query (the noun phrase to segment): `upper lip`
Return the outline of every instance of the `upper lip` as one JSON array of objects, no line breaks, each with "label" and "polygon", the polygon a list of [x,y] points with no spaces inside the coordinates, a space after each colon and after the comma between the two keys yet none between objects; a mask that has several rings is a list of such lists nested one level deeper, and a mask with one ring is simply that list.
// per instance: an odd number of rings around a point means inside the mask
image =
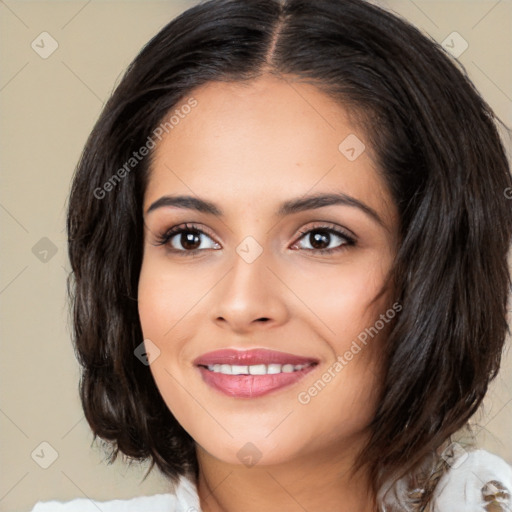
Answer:
[{"label": "upper lip", "polygon": [[203,354],[194,360],[194,365],[199,366],[205,366],[219,364],[242,365],[273,364],[289,364],[298,365],[312,363],[318,363],[318,359],[310,357],[306,357],[288,353],[265,349],[235,350],[237,349],[221,349]]}]

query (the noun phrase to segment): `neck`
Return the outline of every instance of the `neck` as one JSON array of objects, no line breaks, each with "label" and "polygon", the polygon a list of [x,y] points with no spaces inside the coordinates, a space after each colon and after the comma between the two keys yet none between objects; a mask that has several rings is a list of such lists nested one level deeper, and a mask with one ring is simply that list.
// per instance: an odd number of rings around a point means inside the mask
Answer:
[{"label": "neck", "polygon": [[346,455],[333,461],[332,446],[328,453],[294,459],[278,465],[257,465],[250,467],[225,463],[215,458],[198,446],[197,451],[199,467],[198,491],[202,512],[262,512],[281,512],[285,510],[291,512],[323,512],[327,511],[346,512],[375,512],[377,509],[367,473],[359,472],[355,476],[351,470],[354,457]]}]

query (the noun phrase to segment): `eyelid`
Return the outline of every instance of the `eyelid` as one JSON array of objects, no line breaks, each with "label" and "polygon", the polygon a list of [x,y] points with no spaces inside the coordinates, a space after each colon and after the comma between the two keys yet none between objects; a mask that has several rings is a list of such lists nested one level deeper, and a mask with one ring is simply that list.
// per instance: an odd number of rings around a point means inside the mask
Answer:
[{"label": "eyelid", "polygon": [[[198,224],[192,223],[187,222],[176,225],[166,230],[162,233],[156,236],[156,242],[152,245],[165,245],[175,236],[179,234],[184,231],[195,231],[199,233],[207,236],[212,239],[215,243],[219,244],[219,242],[215,239],[214,235],[210,232],[208,228],[202,227]],[[171,249],[175,252],[188,253],[192,253],[201,249],[199,249],[188,251]]]},{"label": "eyelid", "polygon": [[317,230],[323,229],[327,231],[333,232],[338,235],[342,236],[348,240],[353,243],[357,243],[357,236],[351,231],[341,226],[328,222],[316,221],[313,225],[309,225],[299,231],[297,241],[305,235],[312,231]]},{"label": "eyelid", "polygon": [[[334,248],[328,249],[302,249],[306,251],[321,254],[331,254],[344,249],[348,246],[354,246],[357,242],[357,237],[349,230],[338,225],[328,222],[316,221],[314,224],[302,229],[296,236],[292,246],[294,246],[309,233],[316,230],[323,230],[346,240],[346,243]],[[217,244],[221,245],[210,232],[208,228],[202,227],[194,223],[182,223],[169,229],[157,236],[156,246],[163,245],[168,245],[172,238],[185,231],[194,231],[202,235],[206,235]],[[182,250],[173,248],[168,249],[174,253],[181,253],[181,255],[192,255],[205,250],[205,249]],[[219,249],[209,249],[213,251]]]},{"label": "eyelid", "polygon": [[[337,225],[332,225],[328,223],[317,222],[315,226],[310,226],[300,231],[299,237],[296,240],[290,247],[294,250],[301,250],[307,254],[311,254],[313,257],[334,256],[342,253],[352,247],[357,245],[357,236],[347,233],[351,231]],[[344,243],[332,248],[323,248],[319,249],[311,248],[303,248],[299,247],[301,240],[306,239],[307,235],[315,231],[324,231],[344,241]]]}]

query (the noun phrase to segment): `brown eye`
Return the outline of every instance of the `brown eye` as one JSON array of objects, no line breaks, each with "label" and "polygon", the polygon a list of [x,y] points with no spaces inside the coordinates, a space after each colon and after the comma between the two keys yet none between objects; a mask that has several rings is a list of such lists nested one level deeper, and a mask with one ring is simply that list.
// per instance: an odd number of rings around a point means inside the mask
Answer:
[{"label": "brown eye", "polygon": [[331,234],[327,232],[322,232],[318,230],[317,231],[313,231],[309,233],[309,241],[311,246],[315,249],[327,249],[330,244],[331,238]]},{"label": "brown eye", "polygon": [[[217,243],[213,241],[210,237],[200,230],[186,228],[188,229],[181,229],[170,236],[167,243],[173,250],[185,252],[190,252],[205,249],[214,249],[220,247]],[[212,243],[208,247],[208,242],[204,243],[208,238]]]},{"label": "brown eye", "polygon": [[329,227],[317,227],[301,233],[302,236],[299,240],[306,242],[305,246],[300,247],[300,242],[294,243],[294,247],[297,247],[312,251],[323,253],[332,253],[344,249],[348,246],[355,245],[355,240],[342,232]]},{"label": "brown eye", "polygon": [[193,226],[183,225],[174,227],[166,232],[158,238],[157,245],[167,245],[171,251],[178,253],[193,253],[200,250],[211,249],[219,249],[220,245],[216,242],[208,235],[203,231]]},{"label": "brown eye", "polygon": [[194,250],[198,248],[201,244],[201,234],[197,232],[187,231],[182,231],[179,237],[173,237],[179,239],[181,246],[187,250]]}]

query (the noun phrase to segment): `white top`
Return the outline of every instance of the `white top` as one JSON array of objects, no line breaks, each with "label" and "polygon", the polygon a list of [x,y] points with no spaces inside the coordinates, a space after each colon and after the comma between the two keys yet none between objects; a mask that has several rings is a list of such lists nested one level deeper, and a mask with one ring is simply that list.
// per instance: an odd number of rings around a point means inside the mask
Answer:
[{"label": "white top", "polygon": [[123,500],[118,499],[106,501],[97,501],[84,498],[80,498],[65,502],[52,501],[48,502],[38,502],[34,507],[31,512],[201,512],[199,502],[196,485],[191,481],[182,475],[176,488],[175,494],[159,494],[151,496],[144,496]]},{"label": "white top", "polygon": [[[503,508],[492,508],[492,510],[512,511],[512,467],[499,457],[483,450],[476,450],[469,452],[464,452],[452,460],[450,468],[437,484],[432,503],[434,512],[487,512],[486,506],[493,500]],[[201,512],[196,485],[186,477],[181,476],[174,494],[161,494],[124,500],[97,501],[81,498],[66,502],[38,502],[30,512],[197,512]],[[392,504],[399,504],[395,501],[389,501],[383,507],[383,511],[392,510]],[[495,494],[496,498],[488,497],[485,501],[485,495]]]}]

